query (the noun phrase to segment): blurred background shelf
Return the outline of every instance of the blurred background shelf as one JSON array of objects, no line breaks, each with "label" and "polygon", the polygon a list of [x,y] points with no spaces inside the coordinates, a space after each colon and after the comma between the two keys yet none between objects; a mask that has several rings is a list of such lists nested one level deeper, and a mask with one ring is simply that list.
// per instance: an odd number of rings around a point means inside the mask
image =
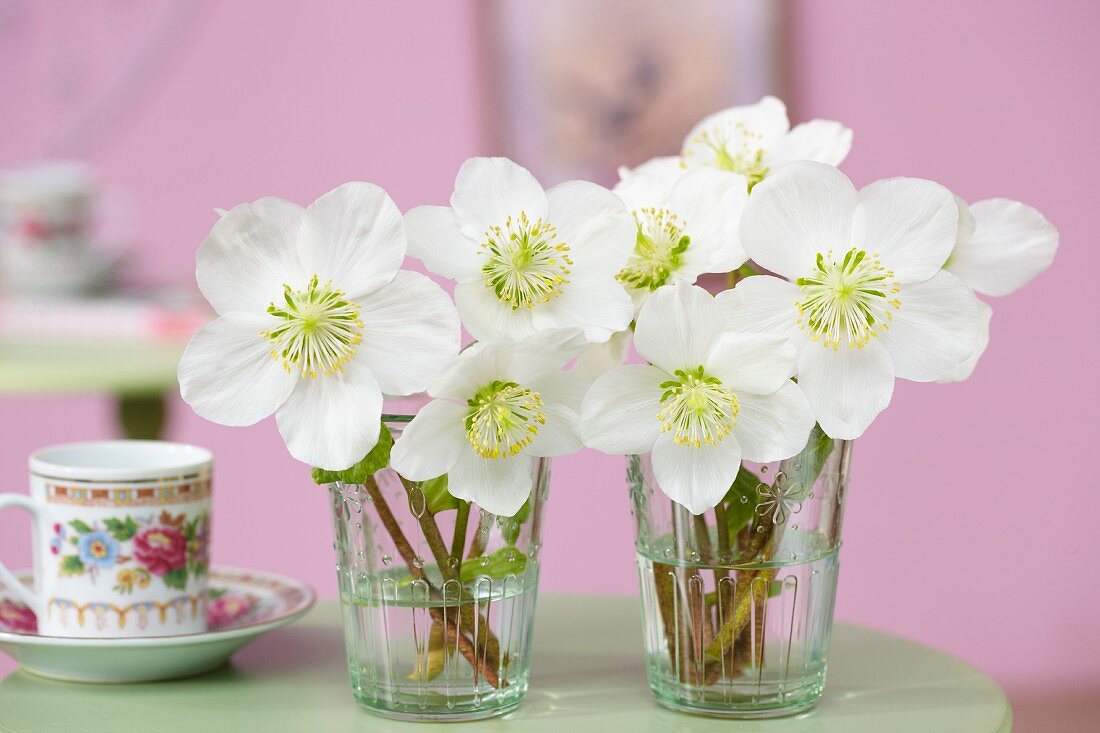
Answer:
[{"label": "blurred background shelf", "polygon": [[168,395],[177,389],[176,371],[185,343],[113,344],[69,341],[0,340],[0,398],[18,395],[56,395],[90,393],[106,394],[115,400],[119,430],[125,437],[147,439],[160,438],[165,423]]}]

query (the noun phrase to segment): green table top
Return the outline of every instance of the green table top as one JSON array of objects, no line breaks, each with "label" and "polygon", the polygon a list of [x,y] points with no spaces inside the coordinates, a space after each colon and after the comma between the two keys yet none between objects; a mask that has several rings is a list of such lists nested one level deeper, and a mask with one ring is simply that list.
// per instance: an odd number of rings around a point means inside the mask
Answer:
[{"label": "green table top", "polygon": [[186,344],[173,342],[144,344],[130,343],[107,344],[90,342],[18,341],[0,339],[0,395],[58,393],[101,392],[119,394],[157,394],[175,389],[177,366]]},{"label": "green table top", "polygon": [[[550,595],[539,600],[531,689],[521,708],[502,719],[460,724],[454,730],[613,732],[722,731],[744,733],[996,733],[1011,730],[1011,711],[997,684],[963,662],[920,645],[880,633],[840,624],[834,634],[826,693],[816,710],[791,718],[767,721],[735,722],[680,715],[658,707],[648,691],[642,660],[642,637],[638,599]],[[16,671],[0,682],[0,733],[156,731],[160,733],[322,731],[326,733],[436,730],[439,726],[389,721],[358,708],[348,689],[338,603],[326,599],[297,625],[275,631],[238,653],[231,666],[202,677],[181,681],[134,685],[86,685],[52,682]]]}]

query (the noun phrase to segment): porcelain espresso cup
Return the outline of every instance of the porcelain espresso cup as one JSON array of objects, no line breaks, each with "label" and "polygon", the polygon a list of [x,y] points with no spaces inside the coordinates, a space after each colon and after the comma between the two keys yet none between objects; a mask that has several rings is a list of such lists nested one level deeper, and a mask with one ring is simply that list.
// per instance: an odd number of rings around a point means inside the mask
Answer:
[{"label": "porcelain espresso cup", "polygon": [[37,614],[39,635],[75,637],[124,637],[178,635],[206,630],[205,600],[209,559],[210,503],[212,454],[195,446],[165,442],[120,440],[59,445],[36,451],[29,459],[31,494],[0,494],[0,510],[15,506],[32,514],[34,531],[34,591],[22,586],[8,569],[0,562],[0,581]]}]

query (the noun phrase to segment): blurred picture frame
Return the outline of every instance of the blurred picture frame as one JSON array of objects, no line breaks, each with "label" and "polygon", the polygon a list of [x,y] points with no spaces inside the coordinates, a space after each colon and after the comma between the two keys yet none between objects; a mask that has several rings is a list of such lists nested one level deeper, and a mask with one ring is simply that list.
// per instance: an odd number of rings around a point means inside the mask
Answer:
[{"label": "blurred picture frame", "polygon": [[619,165],[634,166],[656,155],[676,154],[689,128],[706,114],[736,104],[751,103],[768,93],[783,95],[786,85],[784,4],[761,0],[691,0],[673,3],[656,0],[557,0],[552,3],[532,3],[521,0],[486,0],[481,6],[480,29],[484,59],[490,151],[511,157],[548,184],[579,177],[610,184]]}]

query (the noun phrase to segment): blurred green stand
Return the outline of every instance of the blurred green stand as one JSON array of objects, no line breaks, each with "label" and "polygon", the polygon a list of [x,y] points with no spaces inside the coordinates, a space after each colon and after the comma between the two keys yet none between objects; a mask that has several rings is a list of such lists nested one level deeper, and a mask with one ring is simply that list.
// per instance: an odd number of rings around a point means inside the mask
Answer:
[{"label": "blurred green stand", "polygon": [[349,690],[338,602],[325,599],[298,624],[271,632],[237,654],[230,666],[201,677],[181,681],[130,685],[93,685],[53,682],[16,671],[0,682],[0,733],[45,731],[194,733],[202,731],[329,732],[507,731],[511,733],[651,733],[687,732],[763,733],[1003,733],[1011,730],[1012,714],[1001,688],[977,670],[950,656],[892,636],[840,623],[835,631],[826,692],[817,709],[791,718],[762,721],[728,721],[682,715],[658,707],[647,687],[643,661],[640,611],[637,598],[549,595],[539,600],[534,643],[532,687],[520,709],[500,719],[445,726],[389,721],[358,708]]},{"label": "blurred green stand", "polygon": [[112,395],[117,403],[119,425],[124,435],[130,438],[153,439],[160,437],[165,423],[167,395],[177,389],[176,369],[185,343],[108,343],[13,340],[0,340],[0,397],[20,395],[55,395],[93,393]]}]

